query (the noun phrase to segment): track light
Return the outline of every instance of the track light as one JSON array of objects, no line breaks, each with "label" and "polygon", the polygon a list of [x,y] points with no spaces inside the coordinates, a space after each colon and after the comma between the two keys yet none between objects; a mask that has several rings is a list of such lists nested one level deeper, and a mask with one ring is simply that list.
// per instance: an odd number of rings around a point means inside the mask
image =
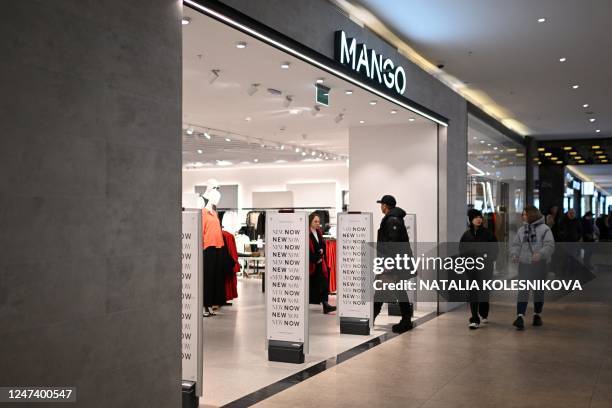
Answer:
[{"label": "track light", "polygon": [[209,77],[209,84],[212,84],[219,78],[220,74],[220,70],[218,69],[214,69],[210,71],[211,73]]},{"label": "track light", "polygon": [[337,124],[341,122],[344,118],[344,113],[340,113],[334,118],[334,122]]},{"label": "track light", "polygon": [[291,104],[293,101],[293,96],[291,95],[286,95],[284,100],[283,102],[283,106],[286,108],[288,108]]},{"label": "track light", "polygon": [[251,84],[249,88],[247,89],[247,93],[249,96],[253,96],[258,90],[260,85],[259,83],[253,83],[255,84]]}]

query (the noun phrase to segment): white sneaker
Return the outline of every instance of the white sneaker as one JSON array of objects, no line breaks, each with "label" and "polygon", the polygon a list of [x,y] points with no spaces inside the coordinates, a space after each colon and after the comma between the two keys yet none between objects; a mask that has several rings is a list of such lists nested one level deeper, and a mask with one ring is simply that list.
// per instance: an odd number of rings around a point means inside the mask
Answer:
[{"label": "white sneaker", "polygon": [[470,330],[474,330],[478,328],[479,326],[479,324],[474,322],[469,324],[469,328]]},{"label": "white sneaker", "polygon": [[488,323],[488,319],[484,318],[481,318],[481,322],[482,324],[486,324]]}]

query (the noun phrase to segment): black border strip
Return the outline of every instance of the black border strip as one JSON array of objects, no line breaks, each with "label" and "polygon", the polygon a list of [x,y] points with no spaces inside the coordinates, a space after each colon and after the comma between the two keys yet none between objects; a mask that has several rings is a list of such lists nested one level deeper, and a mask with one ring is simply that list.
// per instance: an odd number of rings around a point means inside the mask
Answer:
[{"label": "black border strip", "polygon": [[[305,369],[258,390],[227,404],[222,406],[222,408],[241,408],[251,406],[304,381],[360,354],[398,336],[399,335],[391,332],[386,332],[381,335],[352,348],[326,360]],[[414,327],[419,326],[432,319],[441,315],[433,311],[427,315],[413,321]]]},{"label": "black border strip", "polygon": [[[222,15],[289,47],[293,48],[300,53],[329,67],[340,72],[356,81],[364,83],[380,92],[390,98],[396,99],[413,108],[443,123],[449,124],[449,119],[402,95],[391,94],[379,84],[372,81],[367,81],[360,77],[356,77],[353,72],[336,61],[305,46],[295,40],[244,14],[224,4],[217,0],[190,0],[204,7],[209,8]],[[226,23],[215,16],[205,12],[188,4],[183,2],[183,4],[193,10],[216,20],[226,25]],[[285,53],[287,52],[274,44],[268,43],[272,47],[276,48]],[[252,35],[237,27],[231,27],[250,36]],[[291,56],[304,60],[296,55]],[[265,42],[263,39],[255,38],[260,41]],[[322,66],[317,68],[325,70]],[[309,64],[311,62],[303,61]],[[367,92],[371,92],[363,88]]]},{"label": "black border strip", "polygon": [[513,131],[509,129],[501,123],[492,117],[480,108],[467,100],[467,112],[477,118],[484,122],[507,137],[516,142],[524,146],[528,145],[525,138]]}]

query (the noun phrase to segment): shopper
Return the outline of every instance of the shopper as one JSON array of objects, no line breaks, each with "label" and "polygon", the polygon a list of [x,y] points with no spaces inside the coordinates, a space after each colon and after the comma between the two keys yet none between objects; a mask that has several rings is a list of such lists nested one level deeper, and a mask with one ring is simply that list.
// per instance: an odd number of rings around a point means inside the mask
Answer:
[{"label": "shopper", "polygon": [[[467,272],[468,279],[477,281],[480,289],[482,286],[482,282],[492,278],[493,273],[494,263],[497,258],[498,252],[498,248],[497,239],[494,234],[483,225],[483,216],[481,211],[474,209],[468,210],[469,227],[460,239],[459,250],[460,257],[470,257],[474,259],[480,257],[484,258],[484,268],[480,270],[474,269]],[[469,299],[471,314],[469,321],[469,329],[477,329],[481,323],[486,323],[489,315],[489,292],[481,289],[470,291]]]},{"label": "shopper", "polygon": [[607,241],[609,240],[610,232],[609,217],[607,214],[603,214],[597,219],[596,224],[597,228],[598,227],[600,234],[599,240],[602,241]]},{"label": "shopper", "polygon": [[569,278],[575,274],[576,274],[579,269],[580,248],[577,243],[581,241],[583,233],[581,220],[577,218],[576,212],[572,207],[562,219],[560,223],[560,236],[562,244],[562,250],[558,252],[557,256],[561,265],[558,271],[559,275],[564,278]]},{"label": "shopper", "polygon": [[[546,276],[546,264],[554,252],[555,242],[551,230],[545,223],[544,218],[538,209],[533,206],[527,206],[523,211],[522,216],[523,224],[519,229],[511,245],[510,252],[512,261],[518,264],[518,280],[544,280]],[[529,291],[519,291],[517,305],[517,317],[513,324],[517,330],[524,330],[524,318],[529,298]],[[544,302],[544,291],[534,291],[534,309],[533,326],[542,326],[541,315]]]},{"label": "shopper", "polygon": [[[406,254],[410,257],[412,257],[408,234],[404,221],[406,214],[404,210],[396,206],[396,201],[394,197],[390,195],[384,195],[381,199],[376,202],[380,204],[381,211],[384,215],[381,221],[377,236],[378,256],[395,256],[395,254]],[[401,333],[413,329],[413,324],[411,320],[412,314],[412,308],[406,291],[398,290],[393,292],[387,291],[386,294],[398,302],[401,313],[401,319],[399,323],[392,326],[392,332]],[[399,280],[401,277],[394,273],[394,271],[387,271],[384,279],[391,280]],[[382,308],[382,302],[374,301],[374,320],[378,315]],[[398,245],[392,243],[406,243],[399,248]]]},{"label": "shopper", "polygon": [[558,206],[555,205],[550,208],[548,215],[546,217],[546,224],[551,230],[553,234],[555,241],[560,241],[559,231],[561,216]]},{"label": "shopper", "polygon": [[325,243],[320,225],[320,217],[315,211],[309,215],[310,234],[309,235],[309,247],[310,251],[309,258],[309,303],[314,304],[322,304],[323,308],[323,313],[327,314],[336,310],[336,307],[328,304],[329,290],[329,272],[326,261],[326,252]]},{"label": "shopper", "polygon": [[586,212],[582,219],[582,229],[584,256],[584,264],[587,268],[591,268],[591,259],[593,251],[593,243],[599,239],[599,231],[593,220],[593,215],[591,211]]}]

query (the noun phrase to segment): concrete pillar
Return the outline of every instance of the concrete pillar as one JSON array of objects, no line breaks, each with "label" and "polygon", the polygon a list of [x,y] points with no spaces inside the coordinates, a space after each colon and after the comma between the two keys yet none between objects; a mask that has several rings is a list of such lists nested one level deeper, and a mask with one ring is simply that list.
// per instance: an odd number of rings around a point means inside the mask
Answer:
[{"label": "concrete pillar", "polygon": [[177,0],[125,1],[4,1],[0,21],[1,54],[0,67],[0,350],[0,384],[17,386],[68,385],[78,387],[76,407],[180,407],[180,321],[181,41],[180,4]]}]

